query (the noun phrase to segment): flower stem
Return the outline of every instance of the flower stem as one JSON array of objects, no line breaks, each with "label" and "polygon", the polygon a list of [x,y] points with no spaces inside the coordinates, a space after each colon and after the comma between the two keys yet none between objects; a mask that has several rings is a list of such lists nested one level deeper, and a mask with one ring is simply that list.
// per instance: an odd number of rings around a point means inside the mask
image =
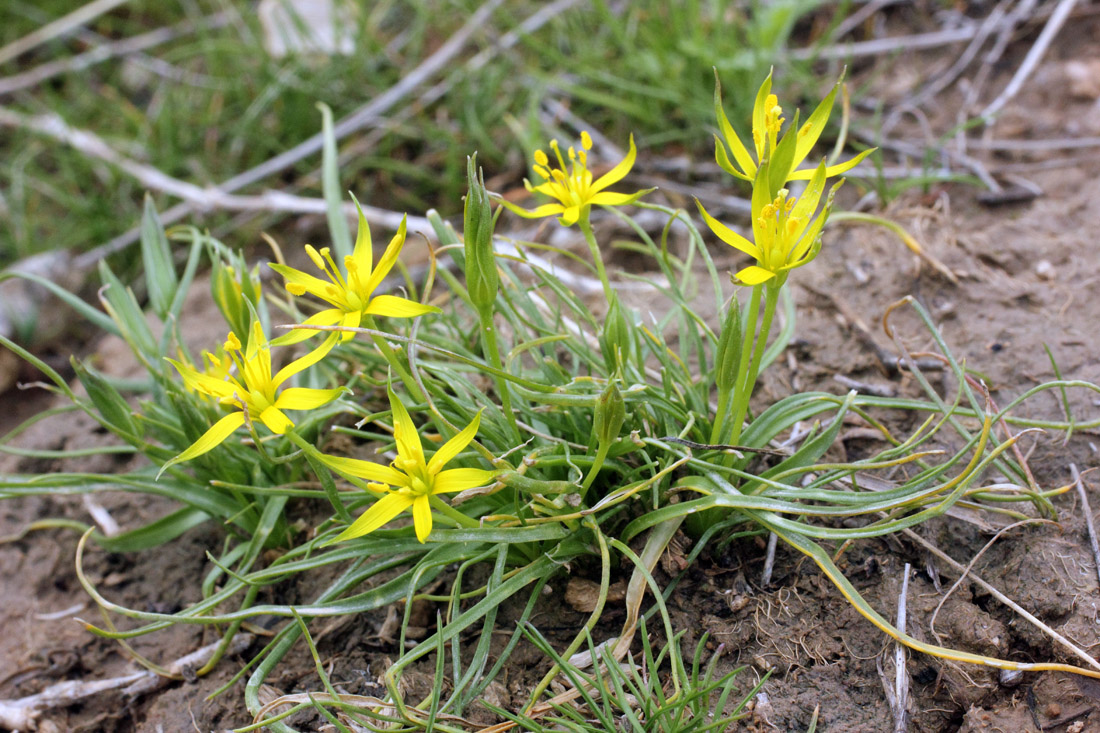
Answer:
[{"label": "flower stem", "polygon": [[500,355],[496,332],[493,321],[493,310],[491,306],[484,309],[478,309],[482,343],[486,358],[490,361],[499,373],[494,374],[494,378],[501,403],[501,408],[518,442],[523,442],[511,403],[511,397],[508,382],[500,375],[505,371]]},{"label": "flower stem", "polygon": [[610,284],[604,265],[599,247],[594,235],[589,219],[590,207],[584,207],[581,212],[578,223],[587,243],[607,300],[610,306],[613,290]]},{"label": "flower stem", "polygon": [[[389,365],[398,376],[415,401],[420,402],[425,401],[425,396],[416,381],[405,367],[384,337],[371,333],[372,340]],[[379,330],[372,316],[365,316],[364,321],[371,330],[375,331]]]},{"label": "flower stem", "polygon": [[[759,315],[759,308],[763,290],[763,285],[755,285],[753,290],[743,327],[741,354],[739,361],[737,377],[734,383],[733,396],[733,418],[730,428],[732,432],[732,437],[722,441],[736,444],[740,437],[744,417],[747,411],[751,388],[746,384],[749,368],[750,359],[746,358],[751,352]],[[716,421],[724,421],[725,412],[716,415]]]},{"label": "flower stem", "polygon": [[445,516],[449,517],[462,527],[475,529],[481,526],[479,521],[467,516],[434,495],[428,496],[431,506]]},{"label": "flower stem", "polygon": [[[745,333],[745,348],[742,354],[742,366],[745,370],[744,380],[735,391],[734,422],[732,426],[733,435],[729,442],[736,445],[740,439],[744,420],[755,385],[778,302],[781,285],[769,284],[765,286],[758,285],[754,288],[752,312]],[[748,350],[749,339],[756,329],[756,324],[761,290],[763,290],[765,305],[759,332],[753,345],[751,359],[747,360],[743,357]]]},{"label": "flower stem", "polygon": [[612,442],[601,442],[591,465],[589,471],[582,484],[580,494],[583,501],[594,479],[601,469],[605,461]]}]

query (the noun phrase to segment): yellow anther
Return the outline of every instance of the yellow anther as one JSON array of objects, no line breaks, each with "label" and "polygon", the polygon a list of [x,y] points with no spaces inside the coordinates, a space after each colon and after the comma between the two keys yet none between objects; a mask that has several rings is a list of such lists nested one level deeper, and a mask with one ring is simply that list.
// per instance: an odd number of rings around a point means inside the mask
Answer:
[{"label": "yellow anther", "polygon": [[349,274],[356,272],[358,267],[354,258],[350,255],[346,255],[344,259],[345,267]]},{"label": "yellow anther", "polygon": [[301,296],[305,294],[306,290],[305,286],[298,283],[287,283],[286,288],[290,293],[296,296]]},{"label": "yellow anther", "polygon": [[544,151],[540,150],[536,150],[534,154],[534,159],[537,164],[544,167],[549,165],[549,161],[548,157]]},{"label": "yellow anther", "polygon": [[587,131],[582,131],[580,137],[582,146],[584,150],[590,150],[593,145],[592,139]]},{"label": "yellow anther", "polygon": [[321,270],[325,270],[325,264],[323,259],[321,256],[313,246],[308,244],[304,246],[308,255],[317,268]]},{"label": "yellow anther", "polygon": [[568,156],[571,161],[575,161],[577,156],[576,155],[575,147],[571,146],[568,149]]},{"label": "yellow anther", "polygon": [[566,176],[561,170],[555,169],[551,171],[551,172],[554,179],[560,183],[564,183],[566,180]]},{"label": "yellow anther", "polygon": [[533,167],[535,172],[545,179],[549,180],[551,176],[550,172],[546,166],[545,168],[545,164],[540,164]]},{"label": "yellow anther", "polygon": [[227,351],[236,351],[241,349],[242,345],[238,338],[234,332],[230,332],[222,348]]}]

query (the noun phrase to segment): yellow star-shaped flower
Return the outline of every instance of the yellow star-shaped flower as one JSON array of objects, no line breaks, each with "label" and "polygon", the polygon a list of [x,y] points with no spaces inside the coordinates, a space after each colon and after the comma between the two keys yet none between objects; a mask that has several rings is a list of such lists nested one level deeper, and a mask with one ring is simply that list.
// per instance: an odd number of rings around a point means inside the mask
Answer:
[{"label": "yellow star-shaped flower", "polygon": [[459,468],[443,470],[445,465],[456,457],[475,437],[480,425],[480,411],[468,426],[441,446],[429,460],[425,460],[421,441],[415,425],[406,409],[391,390],[389,394],[394,422],[394,434],[398,456],[389,467],[363,460],[323,455],[321,461],[338,473],[374,482],[368,486],[382,497],[330,543],[335,543],[365,535],[378,529],[406,510],[411,508],[417,537],[420,542],[426,542],[432,528],[431,497],[441,494],[459,492],[489,483],[495,475],[494,471],[475,468]]},{"label": "yellow star-shaped flower", "polygon": [[[344,273],[338,268],[327,247],[318,251],[310,245],[305,246],[307,253],[315,265],[328,278],[328,282],[285,265],[271,264],[272,269],[284,277],[288,291],[298,296],[308,293],[333,306],[309,317],[303,325],[343,326],[357,329],[365,316],[384,316],[406,318],[440,312],[439,308],[391,295],[373,295],[375,291],[396,263],[406,238],[406,223],[405,218],[375,267],[372,261],[372,243],[368,224],[358,202],[359,228],[353,253],[344,258]],[[272,341],[276,345],[287,345],[306,340],[318,332],[307,329],[296,329]],[[354,332],[345,332],[340,335],[343,342],[354,337]]]},{"label": "yellow star-shaped flower", "polygon": [[310,410],[328,403],[343,393],[345,389],[280,388],[290,377],[317,362],[329,352],[335,343],[335,337],[330,337],[318,348],[289,364],[273,375],[270,348],[259,322],[253,322],[247,345],[243,350],[238,338],[231,331],[223,348],[238,373],[236,378],[227,372],[220,378],[172,359],[167,359],[178,371],[189,389],[214,398],[221,404],[236,409],[223,417],[189,447],[164,465],[161,473],[170,466],[199,456],[213,449],[249,420],[259,420],[276,434],[283,434],[294,425],[283,410]]},{"label": "yellow star-shaped flower", "polygon": [[538,149],[534,154],[534,171],[546,181],[535,187],[526,178],[524,182],[528,191],[543,194],[557,200],[556,203],[545,204],[528,211],[502,198],[501,203],[511,211],[525,218],[537,218],[560,215],[559,222],[567,227],[576,223],[591,205],[602,205],[613,206],[629,204],[652,189],[641,190],[631,194],[616,193],[603,190],[624,178],[632,167],[636,159],[636,149],[632,135],[629,141],[629,150],[625,158],[600,178],[595,179],[587,166],[587,153],[592,147],[592,137],[586,132],[581,132],[581,151],[571,146],[567,152],[569,161],[567,165],[556,140],[551,140],[550,145],[559,167],[553,168],[550,159],[544,151]]}]

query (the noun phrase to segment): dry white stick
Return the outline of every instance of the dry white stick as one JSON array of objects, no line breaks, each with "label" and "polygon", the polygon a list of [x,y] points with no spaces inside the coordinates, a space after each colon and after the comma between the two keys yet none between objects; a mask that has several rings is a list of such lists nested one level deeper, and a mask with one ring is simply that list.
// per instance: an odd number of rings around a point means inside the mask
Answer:
[{"label": "dry white stick", "polygon": [[[1054,641],[1093,669],[1100,670],[1100,663],[1086,652],[1047,625],[996,588],[974,573],[969,574],[970,579],[989,593],[996,599],[1007,606]],[[903,533],[960,573],[967,572],[963,565],[911,529],[902,529]]]},{"label": "dry white stick", "polygon": [[183,23],[177,26],[161,28],[133,37],[100,45],[87,51],[71,57],[47,62],[26,71],[0,79],[0,96],[32,87],[59,75],[80,71],[113,58],[137,53],[171,41],[199,30],[210,30],[219,28],[231,22],[228,14],[218,13],[199,23]]},{"label": "dry white stick", "polygon": [[1098,543],[1097,535],[1094,521],[1091,509],[1082,479],[1075,464],[1070,463],[1070,467],[1072,476],[1077,492],[1082,503],[1084,516],[1098,576],[1098,581],[1100,581],[1100,543]]},{"label": "dry white stick", "polygon": [[999,96],[983,110],[980,116],[987,124],[991,124],[993,118],[1019,91],[1031,74],[1068,17],[1078,0],[1061,0],[1055,8],[1046,24],[1014,76]]},{"label": "dry white stick", "polygon": [[125,3],[128,0],[96,0],[77,9],[66,15],[12,42],[0,49],[0,64],[5,63],[42,44],[63,35],[97,17]]},{"label": "dry white stick", "polygon": [[[34,695],[8,701],[0,701],[0,727],[11,730],[34,730],[37,726],[37,719],[46,710],[70,705],[80,700],[103,692],[121,689],[129,696],[135,696],[151,692],[167,684],[170,680],[147,669],[131,674],[104,680],[88,681],[75,680],[57,683]],[[181,675],[202,666],[211,659],[221,642],[215,642],[176,660],[166,669],[174,675]],[[254,641],[251,634],[237,634],[230,643],[229,653],[236,654],[246,649]]]},{"label": "dry white stick", "polygon": [[761,584],[765,588],[771,584],[775,561],[777,546],[777,535],[773,532],[769,534],[765,560],[761,580]]},{"label": "dry white stick", "polygon": [[[336,124],[333,129],[336,141],[379,120],[414,87],[448,62],[459,49],[449,41],[391,88]],[[289,151],[220,184],[217,188],[225,192],[231,192],[281,171],[321,149],[321,135],[316,135]],[[558,0],[539,9],[514,31],[510,31],[502,36],[498,45],[482,50],[468,63],[467,68],[474,70],[483,66],[501,49],[512,46],[524,35],[533,31],[580,0]],[[74,266],[85,267],[136,242],[140,235],[140,227],[135,227],[92,250],[73,259]],[[485,23],[488,13],[481,13],[488,6],[482,6],[452,38],[464,40]],[[167,226],[186,216],[193,208],[184,201],[160,213],[161,222]],[[418,100],[425,104],[431,103],[445,94],[450,85],[442,81],[430,89]]]},{"label": "dry white stick", "polygon": [[[908,711],[909,677],[907,672],[905,647],[899,642],[895,646],[895,684],[894,695],[895,707],[893,711],[895,723],[894,733],[905,733],[908,729]],[[906,634],[907,618],[907,597],[910,568],[910,563],[905,563],[901,588],[899,596],[896,627],[901,634]]]}]

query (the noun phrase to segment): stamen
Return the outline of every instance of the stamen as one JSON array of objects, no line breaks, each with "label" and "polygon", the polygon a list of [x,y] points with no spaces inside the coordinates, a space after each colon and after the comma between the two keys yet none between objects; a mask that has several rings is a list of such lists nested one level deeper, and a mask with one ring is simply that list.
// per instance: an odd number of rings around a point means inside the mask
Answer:
[{"label": "stamen", "polygon": [[545,167],[549,165],[549,161],[548,157],[545,152],[540,149],[535,151],[534,155],[534,159],[537,165]]},{"label": "stamen", "polygon": [[550,141],[550,146],[554,152],[557,158],[560,168],[564,169],[566,166],[564,159],[562,157],[558,142],[556,139]]},{"label": "stamen", "polygon": [[593,143],[591,137],[587,131],[581,131],[581,143],[584,150],[591,150]]},{"label": "stamen", "polygon": [[325,265],[323,260],[315,248],[310,244],[305,245],[305,249],[308,255],[318,269],[325,271]]},{"label": "stamen", "polygon": [[239,351],[242,347],[241,343],[235,333],[231,331],[228,333],[227,338],[223,346],[223,349],[228,352],[233,351]]},{"label": "stamen", "polygon": [[301,296],[305,294],[306,290],[305,286],[298,283],[287,283],[286,288],[290,293],[296,296]]},{"label": "stamen", "polygon": [[576,155],[575,147],[571,146],[568,149],[568,156],[571,161],[575,161],[577,156]]},{"label": "stamen", "polygon": [[539,174],[543,178],[548,180],[551,178],[550,171],[545,166],[545,164],[542,164],[534,166],[534,171]]},{"label": "stamen", "polygon": [[330,248],[326,247],[321,249],[321,254],[325,259],[331,268],[332,272],[330,278],[342,288],[346,290],[347,288],[346,284],[330,253]]}]

